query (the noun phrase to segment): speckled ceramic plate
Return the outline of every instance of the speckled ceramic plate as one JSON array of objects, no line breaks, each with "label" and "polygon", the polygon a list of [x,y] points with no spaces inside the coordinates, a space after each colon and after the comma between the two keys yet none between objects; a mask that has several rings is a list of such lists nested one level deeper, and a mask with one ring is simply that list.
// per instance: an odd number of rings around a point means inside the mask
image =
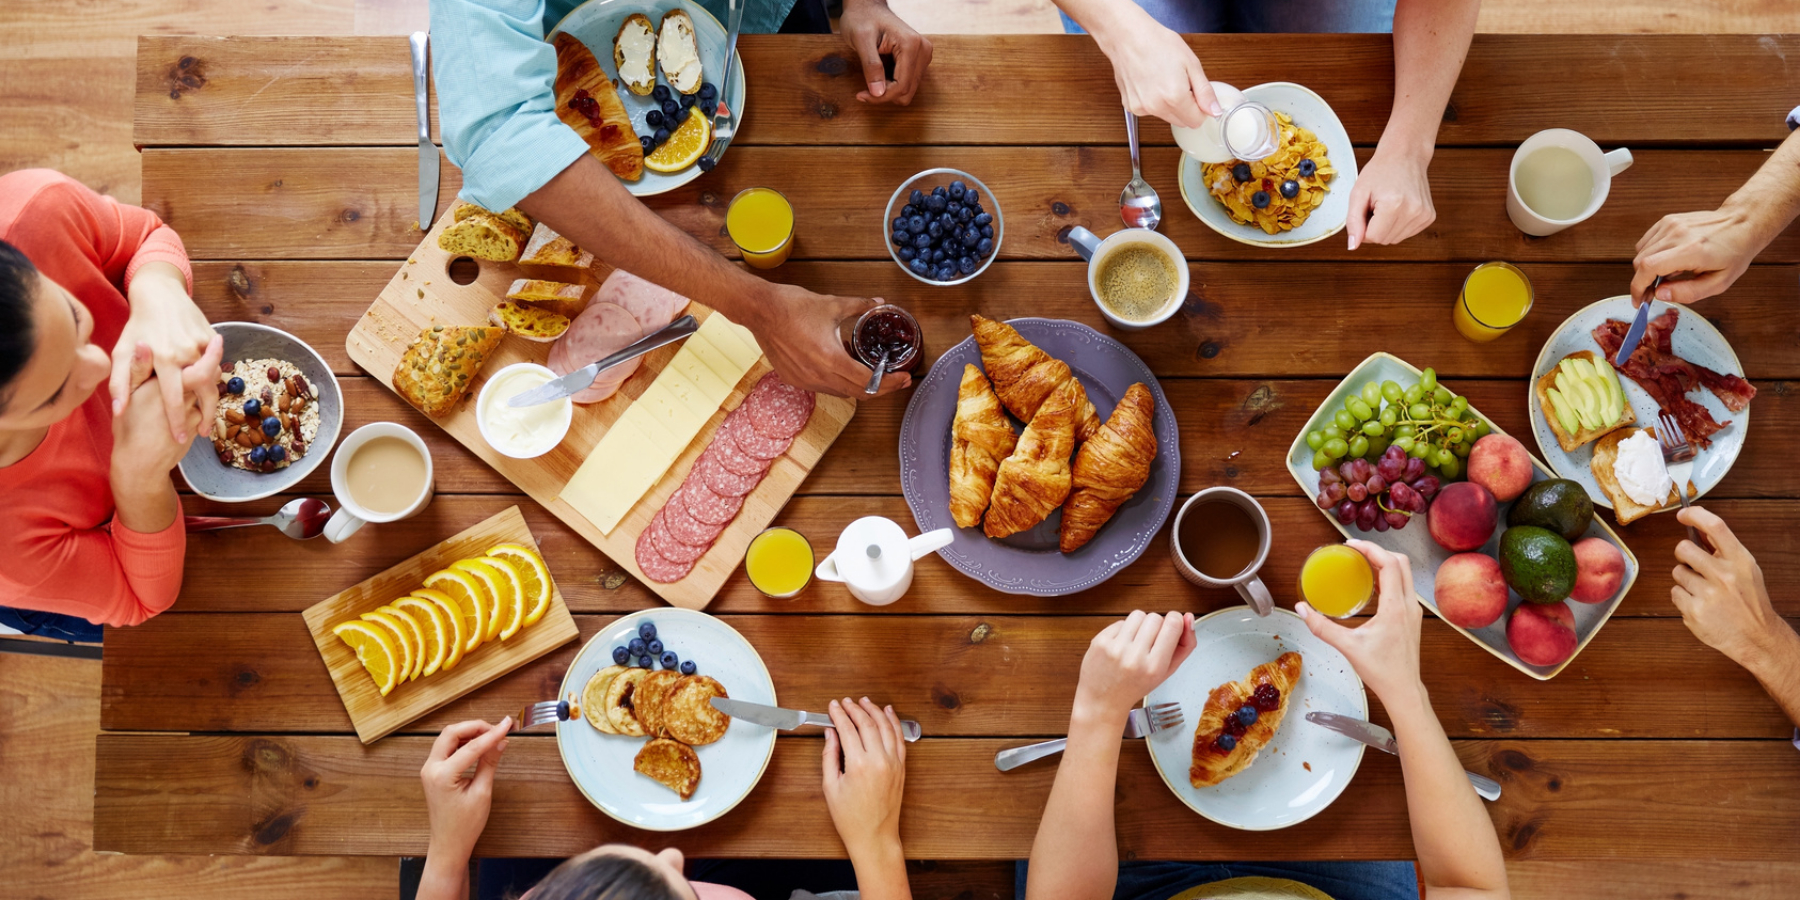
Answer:
[{"label": "speckled ceramic plate", "polygon": [[941,354],[910,400],[902,425],[899,447],[903,491],[921,533],[946,526],[957,531],[953,543],[937,552],[960,571],[989,586],[1007,593],[1055,596],[1073,593],[1102,583],[1141,556],[1168,517],[1177,495],[1180,464],[1176,418],[1159,384],[1143,361],[1120,343],[1079,322],[1024,317],[1008,323],[1045,352],[1069,364],[1104,421],[1133,382],[1146,383],[1157,402],[1153,426],[1159,445],[1146,485],[1126,503],[1087,545],[1068,555],[1058,551],[1059,510],[1035,528],[1002,540],[988,539],[979,528],[958,529],[949,513],[948,467],[951,429],[963,367],[970,362],[981,366],[980,352],[972,336]]},{"label": "speckled ceramic plate", "polygon": [[[1208,819],[1233,828],[1256,831],[1284,828],[1307,820],[1330,805],[1344,790],[1360,765],[1365,745],[1304,720],[1307,712],[1332,712],[1367,720],[1368,708],[1362,682],[1345,656],[1312,634],[1296,613],[1279,608],[1266,618],[1239,604],[1195,620],[1197,646],[1179,669],[1145,698],[1145,706],[1174,701],[1182,704],[1183,726],[1153,734],[1145,740],[1155,766],[1172,791],[1193,810]],[[1218,685],[1243,679],[1253,668],[1292,650],[1302,656],[1302,672],[1277,733],[1248,768],[1217,786],[1196,789],[1188,777],[1197,722],[1209,694]]]}]

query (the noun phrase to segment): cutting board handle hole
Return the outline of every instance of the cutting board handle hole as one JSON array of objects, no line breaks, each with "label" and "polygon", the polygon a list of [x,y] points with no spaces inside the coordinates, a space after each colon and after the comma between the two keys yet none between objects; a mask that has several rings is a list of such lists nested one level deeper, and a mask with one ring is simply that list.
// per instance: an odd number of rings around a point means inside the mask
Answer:
[{"label": "cutting board handle hole", "polygon": [[449,261],[446,270],[448,276],[456,285],[467,285],[473,283],[479,275],[480,271],[479,263],[471,257],[465,256],[459,256]]}]

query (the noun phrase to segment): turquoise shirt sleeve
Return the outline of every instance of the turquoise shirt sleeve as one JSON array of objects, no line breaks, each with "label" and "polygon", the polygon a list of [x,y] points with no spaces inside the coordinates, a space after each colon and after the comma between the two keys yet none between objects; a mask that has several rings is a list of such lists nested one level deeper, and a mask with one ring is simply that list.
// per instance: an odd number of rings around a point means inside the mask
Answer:
[{"label": "turquoise shirt sleeve", "polygon": [[445,153],[463,171],[461,198],[491,210],[506,210],[543,185],[589,150],[585,142],[556,116],[554,107],[555,51],[545,40],[545,0],[430,0],[431,58]]}]

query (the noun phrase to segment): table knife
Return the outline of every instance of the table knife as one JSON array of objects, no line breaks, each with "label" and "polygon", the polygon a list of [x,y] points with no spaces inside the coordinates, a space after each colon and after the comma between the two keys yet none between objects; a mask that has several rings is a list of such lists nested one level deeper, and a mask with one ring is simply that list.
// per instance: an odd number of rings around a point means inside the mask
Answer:
[{"label": "table knife", "polygon": [[[1379,726],[1357,718],[1326,712],[1309,712],[1304,716],[1307,721],[1346,736],[1387,753],[1397,755],[1397,744],[1391,732]],[[1501,796],[1502,788],[1498,782],[1485,776],[1464,770],[1466,775],[1480,796],[1487,800],[1496,800]]]},{"label": "table knife", "polygon": [[[783,730],[794,730],[805,725],[834,727],[830,717],[824,714],[794,710],[728,698],[714,697],[710,701],[715,708],[735,718]],[[920,724],[911,720],[901,720],[901,731],[903,739],[908,742],[917,741],[922,734]]]},{"label": "table knife", "polygon": [[428,33],[423,31],[412,33],[409,38],[414,79],[415,99],[417,113],[419,158],[419,227],[421,231],[429,231],[434,223],[439,183],[439,151],[430,138],[427,79],[427,53]]},{"label": "table knife", "polygon": [[599,372],[691,335],[698,330],[698,324],[692,315],[685,315],[659,330],[620,350],[589,365],[552,380],[543,385],[510,397],[507,402],[510,407],[526,407],[554,401],[571,396],[590,386]]}]

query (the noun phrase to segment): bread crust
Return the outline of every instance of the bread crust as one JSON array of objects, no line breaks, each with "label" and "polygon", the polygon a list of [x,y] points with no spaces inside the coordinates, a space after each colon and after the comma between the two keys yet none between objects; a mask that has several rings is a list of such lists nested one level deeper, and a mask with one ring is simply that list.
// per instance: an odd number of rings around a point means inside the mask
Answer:
[{"label": "bread crust", "polygon": [[1643,430],[1655,438],[1656,434],[1654,427],[1618,429],[1608,434],[1596,444],[1590,464],[1590,469],[1601,490],[1612,501],[1616,522],[1622,526],[1659,511],[1680,503],[1677,488],[1688,490],[1691,497],[1695,491],[1691,481],[1685,486],[1672,486],[1663,506],[1651,507],[1638,504],[1625,493],[1614,473],[1618,445],[1633,434]]},{"label": "bread crust", "polygon": [[398,394],[428,416],[441,417],[454,409],[504,334],[501,329],[491,327],[437,326],[426,327],[405,351],[391,378],[392,384]]},{"label": "bread crust", "polygon": [[[1571,452],[1584,445],[1636,423],[1635,413],[1628,400],[1625,405],[1623,414],[1618,422],[1601,429],[1584,429],[1574,434],[1567,433],[1555,413],[1547,391],[1555,386],[1555,378],[1561,367],[1561,359],[1557,365],[1534,383],[1534,396],[1543,416],[1556,437],[1559,445],[1566,452]],[[1583,350],[1570,354],[1562,359],[1585,359],[1591,363],[1602,358],[1592,351]]]}]

